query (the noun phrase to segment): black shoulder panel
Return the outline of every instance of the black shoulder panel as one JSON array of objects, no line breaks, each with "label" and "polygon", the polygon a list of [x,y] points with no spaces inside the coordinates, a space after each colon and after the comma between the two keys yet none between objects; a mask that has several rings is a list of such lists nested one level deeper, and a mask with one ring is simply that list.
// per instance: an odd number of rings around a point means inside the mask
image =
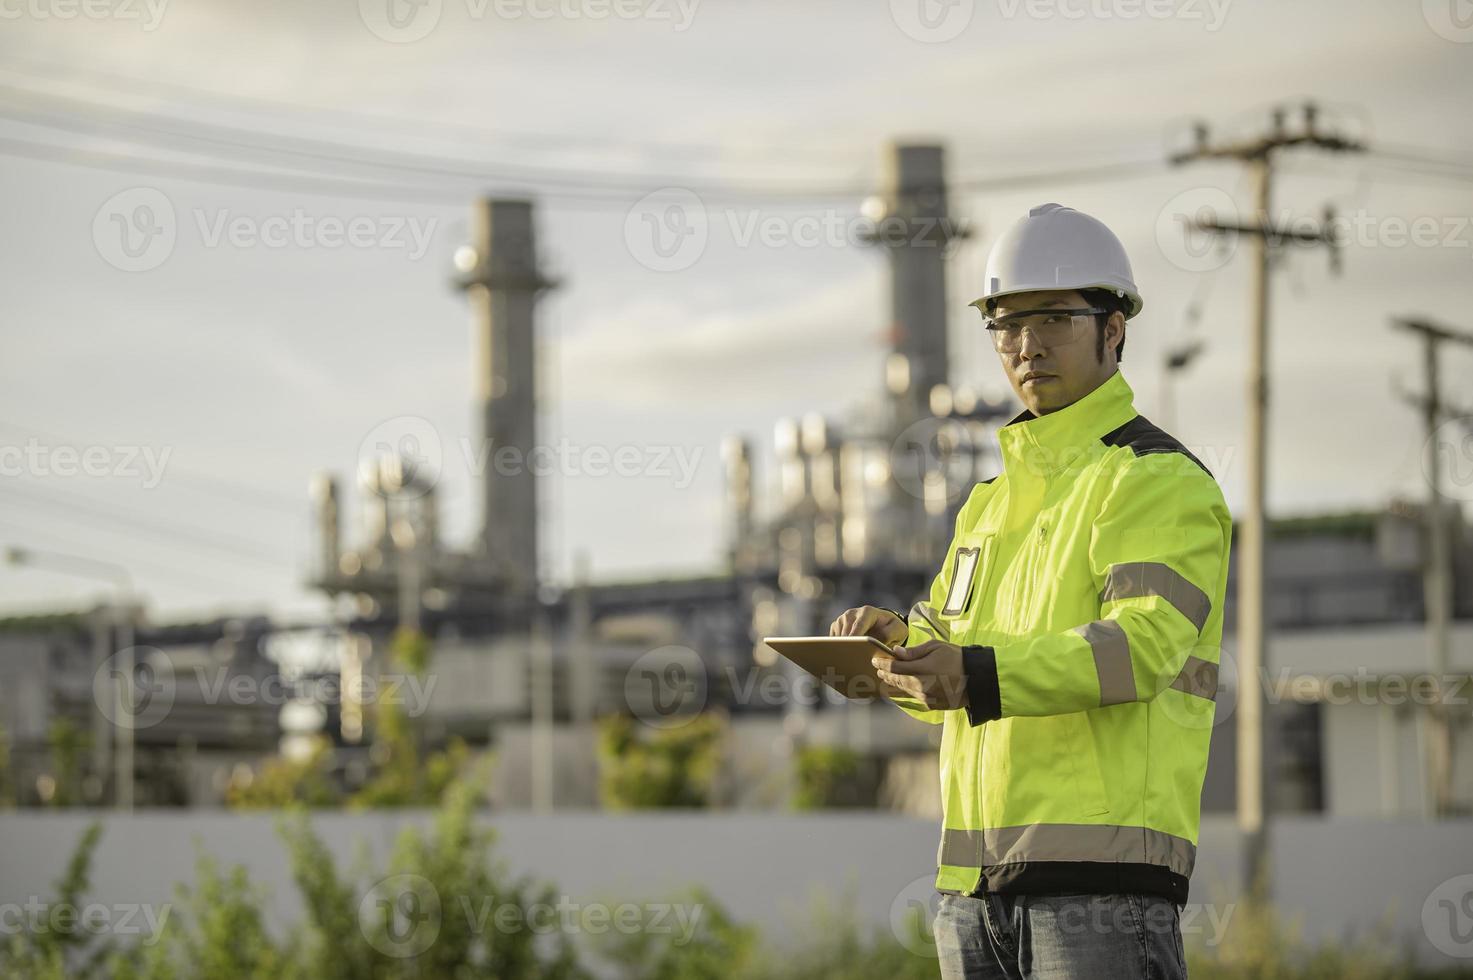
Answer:
[{"label": "black shoulder panel", "polygon": [[1180,453],[1188,458],[1210,476],[1211,472],[1202,462],[1175,438],[1150,422],[1143,415],[1137,415],[1132,420],[1101,437],[1101,442],[1108,446],[1128,446],[1137,457],[1159,453]]}]

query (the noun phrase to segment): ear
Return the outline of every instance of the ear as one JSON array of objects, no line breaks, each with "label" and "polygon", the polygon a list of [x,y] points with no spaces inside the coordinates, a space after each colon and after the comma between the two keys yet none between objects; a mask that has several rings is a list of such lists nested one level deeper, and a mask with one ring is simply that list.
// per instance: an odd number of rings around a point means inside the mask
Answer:
[{"label": "ear", "polygon": [[1123,312],[1117,311],[1112,313],[1107,323],[1105,333],[1106,349],[1113,353],[1119,345],[1120,341],[1124,338],[1126,329],[1126,321]]}]

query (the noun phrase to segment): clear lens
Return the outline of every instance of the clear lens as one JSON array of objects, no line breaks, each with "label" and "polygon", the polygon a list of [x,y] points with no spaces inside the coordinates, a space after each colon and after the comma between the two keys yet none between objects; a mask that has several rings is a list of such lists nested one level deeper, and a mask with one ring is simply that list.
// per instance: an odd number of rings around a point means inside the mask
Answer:
[{"label": "clear lens", "polygon": [[1065,311],[1003,317],[989,323],[987,328],[998,351],[1006,353],[1015,353],[1021,351],[1024,341],[1024,331],[1030,332],[1038,345],[1047,349],[1073,343],[1092,321],[1094,315]]}]

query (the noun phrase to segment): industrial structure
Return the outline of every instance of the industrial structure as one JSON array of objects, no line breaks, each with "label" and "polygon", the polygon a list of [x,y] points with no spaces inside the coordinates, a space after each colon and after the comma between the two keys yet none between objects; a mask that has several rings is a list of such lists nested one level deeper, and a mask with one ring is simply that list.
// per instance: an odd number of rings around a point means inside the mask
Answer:
[{"label": "industrial structure", "polygon": [[[875,410],[850,420],[811,415],[778,422],[772,460],[758,459],[750,437],[733,433],[724,444],[727,566],[703,576],[594,584],[583,571],[556,587],[538,566],[538,490],[532,466],[485,467],[478,534],[458,547],[442,538],[437,510],[437,474],[409,434],[359,462],[355,530],[345,529],[344,480],[324,474],[312,486],[317,536],[310,582],[351,612],[319,629],[333,638],[339,679],[384,673],[394,631],[411,629],[432,640],[434,684],[419,729],[430,744],[454,735],[497,751],[496,802],[544,807],[597,803],[594,720],[609,713],[662,714],[657,685],[673,677],[690,693],[673,710],[725,709],[732,718],[722,804],[781,805],[788,797],[794,753],[804,745],[845,744],[874,764],[869,802],[928,813],[936,790],[934,732],[883,703],[860,705],[797,695],[800,681],[759,640],[764,635],[824,632],[838,612],[861,601],[905,609],[929,587],[968,491],[997,472],[996,431],[1017,409],[987,401],[952,376],[947,335],[946,274],[949,245],[962,234],[950,208],[940,145],[899,145],[887,151],[884,186],[865,210],[886,232],[870,239],[890,269],[889,345]],[[1414,706],[1335,702],[1331,681],[1364,662],[1372,681],[1420,671],[1426,536],[1418,509],[1397,504],[1384,513],[1272,522],[1273,562],[1267,570],[1265,616],[1275,633],[1275,676],[1266,679],[1265,766],[1275,808],[1381,814],[1417,812],[1426,779],[1413,776],[1426,723]],[[456,253],[453,284],[468,298],[476,339],[471,358],[481,451],[527,454],[537,443],[537,298],[556,285],[539,264],[533,202],[497,199],[478,203],[470,242]],[[97,668],[92,620],[0,622],[0,663],[8,663],[0,712],[23,780],[35,780],[46,766],[46,731],[57,717],[91,718],[83,674]],[[268,705],[178,714],[139,734],[141,802],[209,803],[224,774],[273,748],[287,730]],[[276,668],[263,653],[279,627],[261,619],[153,629],[139,619],[138,642],[165,650],[169,664],[210,663],[258,679]],[[1221,811],[1235,806],[1233,673],[1226,670],[1203,807]],[[1464,620],[1473,618],[1473,542],[1457,513],[1446,515],[1454,646],[1473,648]],[[353,703],[343,683],[344,701],[320,716],[343,759],[364,768],[374,734],[371,706]],[[1458,771],[1447,806],[1454,810],[1473,799],[1473,726],[1466,709],[1448,720]],[[1228,582],[1225,664],[1232,658],[1237,561]],[[171,769],[167,754],[187,745],[199,763]],[[1447,663],[1452,675],[1473,671],[1459,653]],[[194,699],[181,672],[178,704]]]}]

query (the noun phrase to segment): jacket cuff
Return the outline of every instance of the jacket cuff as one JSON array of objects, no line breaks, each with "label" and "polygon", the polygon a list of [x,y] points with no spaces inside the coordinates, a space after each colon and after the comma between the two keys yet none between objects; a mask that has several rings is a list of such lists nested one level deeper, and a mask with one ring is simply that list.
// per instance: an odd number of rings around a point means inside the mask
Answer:
[{"label": "jacket cuff", "polygon": [[963,669],[968,700],[966,711],[970,724],[974,726],[1002,717],[995,648],[988,646],[967,646],[962,649]]}]

